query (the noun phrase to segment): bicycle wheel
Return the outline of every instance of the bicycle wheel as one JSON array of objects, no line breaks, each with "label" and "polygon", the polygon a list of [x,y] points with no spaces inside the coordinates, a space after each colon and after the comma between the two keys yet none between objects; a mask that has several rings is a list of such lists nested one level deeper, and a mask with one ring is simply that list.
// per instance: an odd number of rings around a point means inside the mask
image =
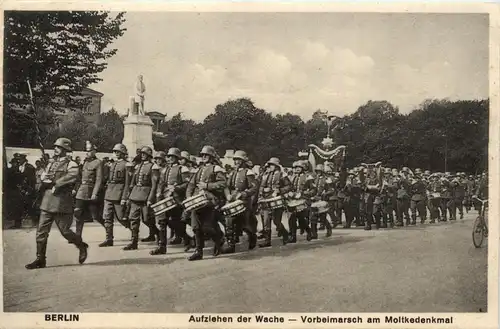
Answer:
[{"label": "bicycle wheel", "polygon": [[480,216],[476,218],[476,219],[473,226],[472,236],[473,240],[473,243],[476,248],[480,248],[483,242],[484,238],[484,227],[483,220],[481,216]]}]

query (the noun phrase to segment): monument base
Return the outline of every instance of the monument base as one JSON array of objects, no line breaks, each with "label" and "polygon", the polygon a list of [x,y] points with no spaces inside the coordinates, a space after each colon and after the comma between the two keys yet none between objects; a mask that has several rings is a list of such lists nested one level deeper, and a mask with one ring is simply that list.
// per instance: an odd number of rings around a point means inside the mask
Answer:
[{"label": "monument base", "polygon": [[153,137],[153,123],[149,116],[137,115],[132,114],[127,117],[123,123],[124,125],[124,134],[123,143],[127,148],[130,157],[135,156],[137,149],[146,146],[150,146],[154,151],[152,135]]}]

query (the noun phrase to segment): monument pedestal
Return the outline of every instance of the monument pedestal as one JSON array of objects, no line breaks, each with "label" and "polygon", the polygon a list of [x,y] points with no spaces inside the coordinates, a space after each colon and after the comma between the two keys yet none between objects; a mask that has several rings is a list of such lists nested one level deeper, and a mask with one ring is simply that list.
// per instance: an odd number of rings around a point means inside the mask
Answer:
[{"label": "monument pedestal", "polygon": [[140,148],[144,146],[150,146],[154,151],[152,135],[153,137],[153,123],[149,116],[137,115],[132,114],[127,117],[123,123],[124,125],[124,137],[122,143],[126,146],[130,156],[135,156],[136,149]]}]

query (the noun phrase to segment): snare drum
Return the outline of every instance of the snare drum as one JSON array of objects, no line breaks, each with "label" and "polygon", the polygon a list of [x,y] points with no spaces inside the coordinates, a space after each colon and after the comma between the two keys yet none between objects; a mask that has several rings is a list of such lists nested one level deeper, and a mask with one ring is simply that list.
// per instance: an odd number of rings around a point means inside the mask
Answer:
[{"label": "snare drum", "polygon": [[328,206],[328,202],[324,201],[317,201],[319,202],[315,202],[310,206],[315,209],[318,214],[320,214],[328,212],[329,208]]},{"label": "snare drum", "polygon": [[172,196],[170,196],[161,201],[158,202],[152,205],[151,207],[153,210],[155,216],[158,215],[162,214],[178,206],[176,202]]},{"label": "snare drum", "polygon": [[266,207],[274,210],[275,209],[280,209],[285,207],[285,203],[283,197],[281,196],[277,196],[275,197],[274,197],[262,200],[261,203],[263,203]]},{"label": "snare drum", "polygon": [[287,206],[291,212],[299,212],[304,211],[307,207],[306,203],[304,199],[300,199],[296,200],[292,200],[288,201]]},{"label": "snare drum", "polygon": [[233,217],[242,213],[246,210],[246,207],[244,202],[240,200],[235,201],[227,204],[221,208],[222,211],[225,217]]},{"label": "snare drum", "polygon": [[211,204],[210,203],[210,202],[206,194],[207,193],[202,192],[198,194],[184,200],[182,204],[184,207],[186,211],[195,211],[206,207]]}]

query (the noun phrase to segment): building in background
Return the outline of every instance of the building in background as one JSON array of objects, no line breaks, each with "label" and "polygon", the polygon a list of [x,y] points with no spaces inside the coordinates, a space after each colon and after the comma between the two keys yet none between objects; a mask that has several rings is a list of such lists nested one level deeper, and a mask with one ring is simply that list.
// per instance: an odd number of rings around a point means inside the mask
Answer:
[{"label": "building in background", "polygon": [[64,107],[59,110],[54,111],[57,116],[61,119],[71,114],[79,111],[84,114],[88,122],[92,123],[96,123],[100,113],[101,113],[101,101],[104,94],[92,89],[88,88],[83,88],[81,94],[78,98],[88,100],[87,104],[79,108],[64,108]]},{"label": "building in background", "polygon": [[152,121],[154,125],[153,128],[153,132],[158,132],[160,128],[161,124],[165,122],[166,116],[165,114],[155,111],[150,111],[145,113],[147,114],[145,115],[149,116]]}]

